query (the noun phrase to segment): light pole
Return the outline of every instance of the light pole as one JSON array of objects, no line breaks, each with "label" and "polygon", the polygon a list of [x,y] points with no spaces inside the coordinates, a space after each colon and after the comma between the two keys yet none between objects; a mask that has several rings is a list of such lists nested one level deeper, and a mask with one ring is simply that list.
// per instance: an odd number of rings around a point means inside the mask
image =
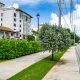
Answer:
[{"label": "light pole", "polygon": [[38,29],[39,32],[39,20],[40,14],[38,12],[36,16],[37,16],[38,25],[37,23]]}]

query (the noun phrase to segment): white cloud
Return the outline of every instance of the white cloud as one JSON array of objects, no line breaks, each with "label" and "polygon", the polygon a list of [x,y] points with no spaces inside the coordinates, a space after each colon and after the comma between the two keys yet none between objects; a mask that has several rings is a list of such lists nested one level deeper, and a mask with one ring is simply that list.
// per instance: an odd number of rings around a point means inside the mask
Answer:
[{"label": "white cloud", "polygon": [[19,8],[19,5],[16,3],[15,4],[14,2],[13,7],[17,9]]},{"label": "white cloud", "polygon": [[51,19],[52,17],[51,24],[57,24],[58,26],[58,16],[56,14],[52,13],[51,14]]},{"label": "white cloud", "polygon": [[[76,32],[80,37],[80,5],[78,4],[76,5],[75,6],[75,10],[73,12],[74,17],[73,15],[74,22],[73,20],[74,25],[76,25],[76,26],[75,30],[76,28]],[[72,27],[67,27],[67,26],[63,18],[64,17],[68,25],[70,26],[70,13],[67,14],[63,16],[62,17],[62,26],[65,27],[69,28],[73,30],[74,28],[74,27],[70,28]],[[55,22],[58,26],[58,17],[55,13],[51,13],[51,18],[52,18],[50,22],[51,24],[55,24]]]}]

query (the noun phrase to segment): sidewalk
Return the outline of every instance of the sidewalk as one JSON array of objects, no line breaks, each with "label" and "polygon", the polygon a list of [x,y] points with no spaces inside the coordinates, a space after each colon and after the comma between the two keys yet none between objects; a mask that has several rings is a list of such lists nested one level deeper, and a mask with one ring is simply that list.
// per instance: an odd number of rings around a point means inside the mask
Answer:
[{"label": "sidewalk", "polygon": [[0,63],[0,80],[5,80],[9,78],[22,70],[26,68],[40,60],[50,55],[49,51],[45,51],[44,53],[42,52],[37,53],[29,55],[19,58],[11,60],[4,62]]},{"label": "sidewalk", "polygon": [[69,49],[64,55],[58,63],[52,68],[42,80],[80,80],[80,75],[78,71],[79,71],[77,60],[75,51],[75,47],[73,47]]}]

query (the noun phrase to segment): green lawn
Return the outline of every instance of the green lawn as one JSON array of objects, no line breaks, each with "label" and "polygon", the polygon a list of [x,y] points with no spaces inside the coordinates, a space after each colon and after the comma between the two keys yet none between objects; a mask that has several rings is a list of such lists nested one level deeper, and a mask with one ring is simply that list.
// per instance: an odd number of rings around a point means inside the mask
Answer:
[{"label": "green lawn", "polygon": [[51,56],[48,57],[34,64],[20,72],[9,79],[7,80],[41,80],[47,73],[56,63],[61,57],[64,53],[66,51],[61,51],[63,52],[58,52],[54,54],[54,61],[51,60]]}]

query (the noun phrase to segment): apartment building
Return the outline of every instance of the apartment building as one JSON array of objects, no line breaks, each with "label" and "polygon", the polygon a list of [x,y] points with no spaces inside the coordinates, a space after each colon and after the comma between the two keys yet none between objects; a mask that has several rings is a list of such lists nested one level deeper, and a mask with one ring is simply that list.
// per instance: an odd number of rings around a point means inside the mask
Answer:
[{"label": "apartment building", "polygon": [[14,35],[14,38],[23,39],[27,38],[26,37],[26,35],[30,34],[31,21],[32,17],[32,16],[22,10],[21,9],[12,7],[8,8],[5,7],[5,4],[1,3],[0,4],[0,26],[8,27],[9,28],[15,31],[16,33],[16,35]]}]

